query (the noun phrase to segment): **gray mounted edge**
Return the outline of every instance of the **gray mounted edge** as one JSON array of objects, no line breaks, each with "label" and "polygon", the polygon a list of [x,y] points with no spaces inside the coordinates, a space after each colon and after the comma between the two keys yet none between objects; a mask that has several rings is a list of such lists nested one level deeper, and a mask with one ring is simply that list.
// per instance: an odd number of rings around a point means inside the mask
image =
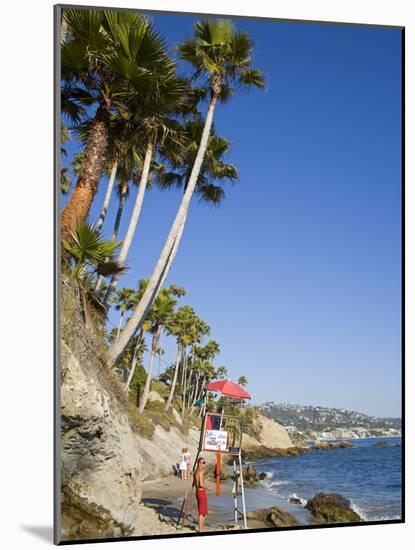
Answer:
[{"label": "gray mounted edge", "polygon": [[268,16],[235,14],[227,13],[222,13],[183,11],[177,11],[165,9],[141,8],[138,5],[136,8],[128,7],[101,6],[97,5],[82,5],[61,3],[54,6],[61,8],[87,10],[91,9],[98,10],[134,12],[140,11],[149,15],[154,14],[194,16],[219,17],[227,17],[235,19],[245,19],[292,23],[302,23],[328,25],[336,25],[358,27],[366,27],[390,29],[405,29],[404,25],[393,25],[374,23],[362,23],[342,21],[317,20],[311,19],[281,18]]},{"label": "gray mounted edge", "polygon": [[61,281],[60,218],[60,194],[59,190],[60,172],[60,154],[61,143],[60,120],[61,103],[60,84],[60,68],[61,64],[60,45],[61,5],[53,5],[53,23],[54,27],[53,38],[53,52],[54,64],[53,75],[54,89],[53,112],[54,120],[53,124],[54,138],[53,194],[54,202],[54,282],[54,339],[53,348],[54,363],[53,367],[54,379],[54,393],[53,398],[54,402],[53,437],[54,470],[53,477],[54,481],[53,494],[53,544],[58,545],[61,541],[61,470],[60,466],[61,398],[60,388],[61,370],[60,353],[61,355],[60,340],[61,318]]}]

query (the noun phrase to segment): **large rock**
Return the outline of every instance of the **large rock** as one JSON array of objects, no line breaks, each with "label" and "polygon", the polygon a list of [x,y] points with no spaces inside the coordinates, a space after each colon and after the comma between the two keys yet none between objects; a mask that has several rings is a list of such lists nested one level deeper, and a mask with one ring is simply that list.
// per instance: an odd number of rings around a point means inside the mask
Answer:
[{"label": "large rock", "polygon": [[296,457],[310,450],[310,448],[294,447],[287,448],[283,449],[279,448],[271,448],[260,445],[254,447],[242,448],[242,455],[244,460],[252,461],[259,460],[266,458],[277,457]]},{"label": "large rock", "polygon": [[246,465],[248,466],[243,466],[243,474],[244,482],[247,484],[254,484],[266,478],[267,474],[264,472],[259,473],[255,468],[255,467],[251,465]]},{"label": "large rock", "polygon": [[254,428],[255,436],[244,433],[242,439],[242,450],[243,458],[247,460],[256,460],[269,457],[280,456],[297,456],[303,452],[300,448],[294,446],[288,434],[284,428],[273,420],[259,414],[254,418]]},{"label": "large rock", "polygon": [[[105,389],[92,365],[85,361],[81,363],[72,353],[66,344],[62,341],[61,350],[61,363],[63,383],[61,387],[61,481],[65,505],[62,510],[62,535],[67,539],[85,536],[89,529],[93,533],[93,521],[95,516],[97,533],[108,532],[105,530],[114,528],[121,532],[136,529],[140,524],[138,505],[141,497],[140,480],[142,469],[141,450],[139,442],[131,429],[127,415],[115,398]],[[70,515],[74,516],[74,508],[86,510],[89,505],[88,526],[83,529],[82,534],[73,529],[73,523],[68,519]],[[107,522],[109,514],[113,520]]]},{"label": "large rock", "polygon": [[277,507],[272,507],[265,509],[256,511],[248,512],[247,515],[247,519],[259,521],[270,527],[286,527],[298,525],[297,519],[290,513],[285,510],[281,509]]},{"label": "large rock", "polygon": [[318,522],[325,523],[342,523],[359,522],[363,519],[352,509],[350,501],[341,495],[336,493],[317,493],[314,497],[307,502],[305,508],[307,508]]},{"label": "large rock", "polygon": [[354,447],[352,443],[344,441],[340,441],[342,442],[319,442],[309,448],[312,450],[325,450],[350,448]]},{"label": "large rock", "polygon": [[294,446],[288,433],[285,428],[273,420],[262,415],[258,415],[257,422],[260,427],[258,440],[260,445],[270,448],[286,449]]}]

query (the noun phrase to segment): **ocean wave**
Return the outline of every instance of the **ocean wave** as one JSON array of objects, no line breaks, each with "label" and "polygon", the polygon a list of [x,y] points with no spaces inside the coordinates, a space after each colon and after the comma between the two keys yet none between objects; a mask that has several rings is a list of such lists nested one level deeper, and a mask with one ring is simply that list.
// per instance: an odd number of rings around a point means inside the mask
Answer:
[{"label": "ocean wave", "polygon": [[290,501],[290,499],[298,499],[300,501],[301,505],[305,506],[308,500],[301,497],[299,497],[296,493],[292,493],[288,498],[287,500]]},{"label": "ocean wave", "polygon": [[369,519],[365,513],[354,503],[351,500],[350,506],[354,512],[358,514],[363,520],[364,521],[369,521]]},{"label": "ocean wave", "polygon": [[278,487],[283,485],[287,485],[291,482],[284,480],[275,480],[270,482],[269,480],[264,480],[263,483],[270,491],[276,492]]}]

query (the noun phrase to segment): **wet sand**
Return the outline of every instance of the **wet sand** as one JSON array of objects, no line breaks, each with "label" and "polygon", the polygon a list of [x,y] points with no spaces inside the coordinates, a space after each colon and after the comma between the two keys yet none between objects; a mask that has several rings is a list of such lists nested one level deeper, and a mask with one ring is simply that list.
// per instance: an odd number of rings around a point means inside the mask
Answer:
[{"label": "wet sand", "polygon": [[[142,486],[142,498],[141,503],[155,511],[160,519],[161,523],[176,529],[178,519],[186,491],[191,485],[191,480],[184,481],[172,475],[160,480],[144,482]],[[208,504],[209,512],[206,522],[206,531],[222,531],[232,529],[243,529],[243,518],[238,519],[238,524],[235,528],[232,488],[234,483],[230,480],[221,481],[221,495],[216,497],[215,483],[208,478],[205,482],[208,489]],[[302,507],[292,505],[274,495],[270,494],[261,484],[254,487],[245,486],[246,511],[258,510],[272,506],[277,506],[290,512],[297,517],[298,522],[303,524],[308,523],[308,514],[304,512]],[[185,531],[196,531],[197,525],[197,503],[193,489],[191,506],[185,524]],[[264,523],[248,519],[248,529],[268,529]],[[238,497],[238,508],[242,508],[241,498]],[[181,528],[177,531],[179,535]]]}]

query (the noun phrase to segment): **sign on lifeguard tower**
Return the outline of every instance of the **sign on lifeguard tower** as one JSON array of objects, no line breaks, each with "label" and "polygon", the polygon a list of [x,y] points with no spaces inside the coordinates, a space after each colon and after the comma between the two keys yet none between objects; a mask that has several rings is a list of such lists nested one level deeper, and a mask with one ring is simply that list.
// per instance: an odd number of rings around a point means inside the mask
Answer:
[{"label": "sign on lifeguard tower", "polygon": [[221,430],[205,430],[204,450],[211,451],[219,451],[226,452],[228,449],[227,441],[228,443],[228,432]]},{"label": "sign on lifeguard tower", "polygon": [[206,451],[235,454],[238,454],[241,446],[242,432],[242,427],[239,418],[216,413],[207,413],[204,420],[204,425],[202,430],[203,438],[202,450]]}]

